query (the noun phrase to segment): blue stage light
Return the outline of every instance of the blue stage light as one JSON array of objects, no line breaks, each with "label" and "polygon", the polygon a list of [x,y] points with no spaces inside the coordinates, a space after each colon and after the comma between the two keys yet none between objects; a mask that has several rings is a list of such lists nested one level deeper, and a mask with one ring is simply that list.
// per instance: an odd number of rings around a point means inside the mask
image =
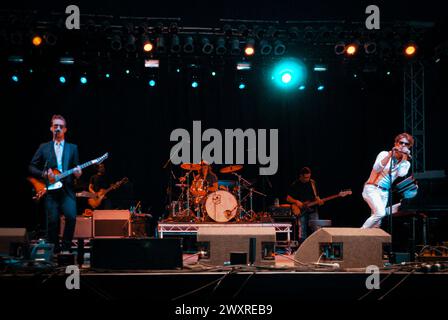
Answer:
[{"label": "blue stage light", "polygon": [[324,85],[319,85],[317,88],[318,91],[323,91],[325,89]]},{"label": "blue stage light", "polygon": [[59,82],[62,84],[65,84],[66,82],[66,78],[64,76],[60,76],[59,78]]},{"label": "blue stage light", "polygon": [[191,84],[191,85],[193,88],[197,88],[199,85],[197,81],[193,81]]},{"label": "blue stage light", "polygon": [[86,84],[87,82],[87,78],[85,76],[81,76],[83,77],[80,77],[80,80],[81,84]]},{"label": "blue stage light", "polygon": [[239,89],[241,90],[245,89],[246,85],[244,83],[240,83],[239,85]]},{"label": "blue stage light", "polygon": [[14,75],[11,77],[12,81],[17,82],[15,83],[19,82],[19,77],[16,75]]},{"label": "blue stage light", "polygon": [[305,90],[306,86],[305,88],[305,85],[300,85],[299,88],[299,90]]},{"label": "blue stage light", "polygon": [[156,81],[152,79],[148,82],[149,86],[154,87],[156,85]]},{"label": "blue stage light", "polygon": [[106,78],[110,78],[110,74],[108,73],[106,73],[105,76]]},{"label": "blue stage light", "polygon": [[285,89],[297,88],[297,86],[304,84],[306,81],[307,75],[307,71],[305,65],[298,59],[291,58],[287,58],[282,60],[273,67],[271,74],[271,78],[278,87]]}]

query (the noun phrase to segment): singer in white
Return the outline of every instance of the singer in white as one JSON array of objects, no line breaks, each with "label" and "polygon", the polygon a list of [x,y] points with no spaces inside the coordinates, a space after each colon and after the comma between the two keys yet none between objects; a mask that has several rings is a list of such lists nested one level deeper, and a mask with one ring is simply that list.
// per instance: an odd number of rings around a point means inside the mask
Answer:
[{"label": "singer in white", "polygon": [[362,196],[369,206],[371,210],[371,215],[363,224],[362,228],[380,228],[381,221],[386,214],[387,210],[386,208],[388,204],[389,190],[392,186],[393,182],[399,177],[403,177],[408,174],[410,167],[410,149],[413,145],[414,141],[413,137],[407,133],[401,133],[395,137],[395,144],[391,151],[383,151],[379,153],[373,166],[372,170],[368,179],[364,186]]}]

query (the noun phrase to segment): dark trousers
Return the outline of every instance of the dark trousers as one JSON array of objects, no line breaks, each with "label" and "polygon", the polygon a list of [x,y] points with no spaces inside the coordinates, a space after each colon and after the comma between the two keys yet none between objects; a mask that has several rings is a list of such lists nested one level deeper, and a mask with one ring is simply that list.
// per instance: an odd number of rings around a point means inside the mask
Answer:
[{"label": "dark trousers", "polygon": [[48,192],[45,197],[45,205],[47,217],[47,232],[48,242],[55,244],[55,252],[59,252],[61,249],[59,243],[60,214],[63,213],[65,218],[65,225],[62,242],[62,250],[68,250],[70,249],[75,230],[77,209],[76,208],[76,201],[75,196],[63,188]]}]

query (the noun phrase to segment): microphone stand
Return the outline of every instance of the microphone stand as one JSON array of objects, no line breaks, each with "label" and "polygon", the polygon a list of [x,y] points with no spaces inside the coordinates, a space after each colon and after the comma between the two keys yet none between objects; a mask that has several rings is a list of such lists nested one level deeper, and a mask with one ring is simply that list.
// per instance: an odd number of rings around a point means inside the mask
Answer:
[{"label": "microphone stand", "polygon": [[394,243],[393,234],[393,228],[392,209],[393,201],[392,196],[393,198],[392,187],[392,171],[395,154],[395,150],[393,149],[392,148],[391,160],[390,158],[389,175],[389,182],[390,184],[388,192],[388,202],[389,212],[388,210],[389,216],[389,233],[391,236],[391,241],[389,257],[389,262],[393,264],[394,262],[395,264],[395,255],[393,247],[393,241]]}]

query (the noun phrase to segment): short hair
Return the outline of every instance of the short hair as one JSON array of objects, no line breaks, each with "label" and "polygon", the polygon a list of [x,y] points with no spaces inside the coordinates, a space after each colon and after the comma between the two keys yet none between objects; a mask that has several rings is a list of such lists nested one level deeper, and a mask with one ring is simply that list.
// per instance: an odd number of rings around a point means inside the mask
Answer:
[{"label": "short hair", "polygon": [[299,170],[299,175],[311,174],[311,169],[308,167],[304,167]]},{"label": "short hair", "polygon": [[414,137],[413,139],[412,135],[409,134],[405,132],[404,133],[398,134],[395,138],[395,143],[398,143],[400,139],[405,138],[409,141],[410,145],[410,147],[412,147],[414,143]]},{"label": "short hair", "polygon": [[63,120],[66,127],[67,123],[65,119],[62,115],[58,114],[54,114],[51,119],[51,125],[53,125],[53,121],[59,119],[59,120]]}]

